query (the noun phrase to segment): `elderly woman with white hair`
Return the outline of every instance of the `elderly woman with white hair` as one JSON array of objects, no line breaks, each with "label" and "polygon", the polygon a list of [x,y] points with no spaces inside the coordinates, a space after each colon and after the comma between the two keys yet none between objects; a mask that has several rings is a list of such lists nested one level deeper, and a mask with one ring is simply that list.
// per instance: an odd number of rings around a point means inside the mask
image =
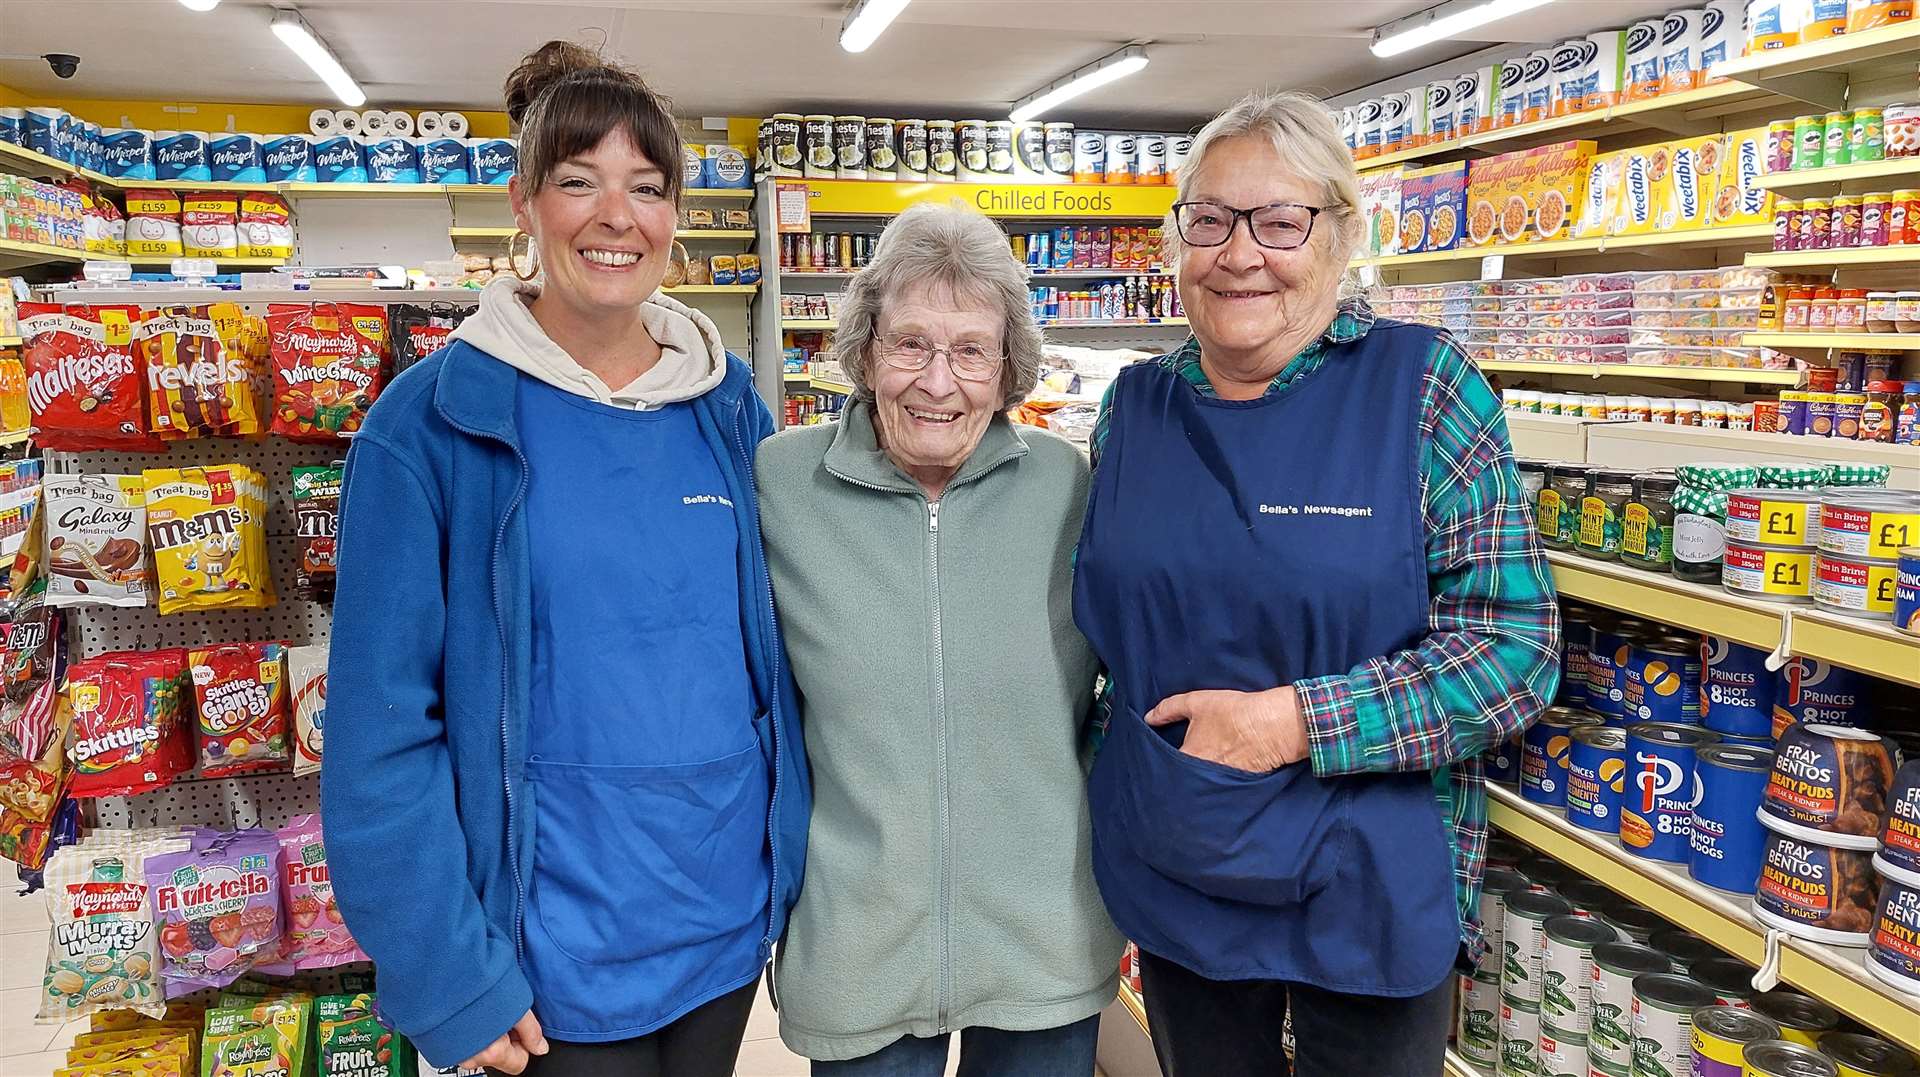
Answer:
[{"label": "elderly woman with white hair", "polygon": [[962,1031],[960,1074],[973,1077],[1086,1077],[1093,1072],[1098,1013],[1114,999],[1121,946],[1092,878],[1083,735],[1091,713],[1096,660],[1072,619],[1072,553],[1086,501],[1088,465],[1068,442],[1005,417],[1036,384],[1042,341],[1029,307],[1027,276],[996,225],[970,208],[922,205],[892,221],[844,299],[832,351],[855,390],[840,423],[785,432],[761,444],[757,475],[762,525],[779,614],[798,690],[815,794],[806,878],[775,968],[781,1038],[823,1077],[938,1077],[945,1072],[950,1033]]},{"label": "elderly woman with white hair", "polygon": [[1431,328],[1377,319],[1361,299],[1342,299],[1342,282],[1361,229],[1353,164],[1323,104],[1292,93],[1250,96],[1215,119],[1196,137],[1166,229],[1193,338],[1170,355],[1125,370],[1110,389],[1095,429],[1093,482],[1075,576],[1075,617],[1108,671],[1108,728],[1091,779],[1095,876],[1117,926],[1140,945],[1145,1001],[1159,1059],[1168,1077],[1288,1074],[1279,1029],[1291,1008],[1298,1074],[1430,1077],[1441,1070],[1455,970],[1478,960],[1484,943],[1475,916],[1487,827],[1480,754],[1526,726],[1550,701],[1559,675],[1557,609],[1496,396],[1450,336]]}]

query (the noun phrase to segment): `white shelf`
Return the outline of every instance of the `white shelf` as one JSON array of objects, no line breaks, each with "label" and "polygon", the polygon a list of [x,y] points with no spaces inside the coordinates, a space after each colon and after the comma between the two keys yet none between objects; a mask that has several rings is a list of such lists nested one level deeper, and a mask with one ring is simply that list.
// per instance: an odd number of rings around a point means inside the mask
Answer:
[{"label": "white shelf", "polygon": [[[1683,867],[1643,859],[1627,852],[1615,839],[1573,826],[1563,816],[1528,802],[1507,787],[1488,784],[1492,825],[1633,901],[1644,905],[1756,967],[1763,962],[1767,930],[1755,920],[1747,899],[1717,891],[1691,880]],[[1780,978],[1910,1049],[1920,1049],[1920,996],[1900,994],[1876,981],[1863,965],[1864,948],[1840,948],[1789,938],[1781,945]]]},{"label": "white shelf", "polygon": [[1778,350],[1821,351],[1836,349],[1845,350],[1879,350],[1912,351],[1920,350],[1920,334],[1878,333],[1810,333],[1756,332],[1743,335],[1741,344],[1751,347],[1766,347]]},{"label": "white shelf", "polygon": [[1770,652],[1777,647],[1791,617],[1790,652],[1795,656],[1818,659],[1885,679],[1920,686],[1920,636],[1897,632],[1889,621],[1850,617],[1807,606],[1761,601],[1731,594],[1719,587],[1688,583],[1668,573],[1642,571],[1616,561],[1603,561],[1561,551],[1548,551],[1558,593],[1667,624],[1735,640]]},{"label": "white shelf", "polygon": [[1794,386],[1800,383],[1800,375],[1798,371],[1736,368],[1619,364],[1568,363],[1487,360],[1477,362],[1482,370],[1500,372],[1517,372],[1574,377],[1600,378],[1604,376],[1629,377],[1671,381],[1721,382]]},{"label": "white shelf", "polygon": [[1793,196],[1824,191],[1838,191],[1845,184],[1870,180],[1899,179],[1896,187],[1908,186],[1907,178],[1920,176],[1920,155],[1840,166],[1769,173],[1756,177],[1751,186]]}]

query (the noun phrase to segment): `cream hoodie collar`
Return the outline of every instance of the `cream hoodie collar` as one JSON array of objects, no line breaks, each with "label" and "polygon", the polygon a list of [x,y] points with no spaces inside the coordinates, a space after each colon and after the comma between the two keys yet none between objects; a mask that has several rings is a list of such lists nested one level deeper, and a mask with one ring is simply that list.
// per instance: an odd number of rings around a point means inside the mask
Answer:
[{"label": "cream hoodie collar", "polygon": [[452,336],[553,387],[602,403],[644,411],[699,397],[719,385],[726,375],[726,352],[716,326],[708,317],[657,291],[640,308],[644,327],[663,349],[659,363],[628,385],[613,390],[545,335],[527,305],[539,294],[539,285],[502,276],[486,285],[478,310],[456,329]]}]

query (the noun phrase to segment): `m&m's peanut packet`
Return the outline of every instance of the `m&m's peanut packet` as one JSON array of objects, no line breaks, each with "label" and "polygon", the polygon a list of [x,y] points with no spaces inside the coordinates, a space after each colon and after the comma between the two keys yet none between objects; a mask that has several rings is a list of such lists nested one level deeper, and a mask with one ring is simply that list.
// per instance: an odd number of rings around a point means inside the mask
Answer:
[{"label": "m&m's peanut packet", "polygon": [[268,561],[266,522],[269,503],[266,482],[259,472],[238,463],[213,467],[151,469],[143,474],[146,490],[146,525],[153,552],[156,597],[161,614],[207,609],[262,609],[277,602]]}]

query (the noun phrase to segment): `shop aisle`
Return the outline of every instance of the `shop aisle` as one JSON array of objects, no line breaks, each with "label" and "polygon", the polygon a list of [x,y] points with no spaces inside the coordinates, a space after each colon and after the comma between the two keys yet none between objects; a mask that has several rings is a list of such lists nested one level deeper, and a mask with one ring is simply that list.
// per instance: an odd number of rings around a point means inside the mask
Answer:
[{"label": "shop aisle", "polygon": [[34,1023],[49,925],[42,894],[25,897],[17,895],[17,885],[9,879],[0,891],[0,1077],[45,1077],[65,1061],[65,1049],[86,1023],[74,1022],[62,1027]]},{"label": "shop aisle", "polygon": [[[60,1028],[35,1023],[48,923],[42,894],[21,897],[11,883],[0,891],[0,1077],[45,1077],[64,1061],[64,1051],[85,1022],[75,1022]],[[807,1061],[787,1050],[778,1037],[778,1019],[762,985],[753,1011],[737,1067],[738,1077],[808,1077]],[[948,1073],[953,1074],[957,1058],[957,1047],[950,1058]]]}]

